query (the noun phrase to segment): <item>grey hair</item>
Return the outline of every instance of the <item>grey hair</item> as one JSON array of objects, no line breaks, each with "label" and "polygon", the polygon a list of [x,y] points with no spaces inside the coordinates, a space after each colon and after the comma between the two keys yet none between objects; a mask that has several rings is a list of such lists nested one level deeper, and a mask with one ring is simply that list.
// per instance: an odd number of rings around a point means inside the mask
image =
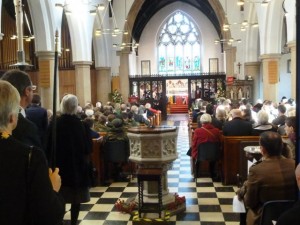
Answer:
[{"label": "grey hair", "polygon": [[211,123],[212,119],[210,115],[206,113],[205,113],[200,117],[200,121],[203,125],[203,123]]},{"label": "grey hair", "polygon": [[227,113],[223,106],[219,107],[217,107],[216,112],[216,118],[221,121],[225,121],[227,118]]},{"label": "grey hair", "polygon": [[134,113],[138,114],[138,107],[136,105],[132,105],[134,106],[131,106],[131,111]]},{"label": "grey hair", "polygon": [[269,119],[269,116],[267,112],[263,110],[260,110],[257,114],[257,123],[261,125],[267,124]]},{"label": "grey hair", "polygon": [[147,109],[151,108],[151,104],[150,103],[146,103],[145,106],[146,110]]},{"label": "grey hair", "polygon": [[0,128],[1,130],[5,130],[9,124],[10,116],[13,114],[17,115],[19,112],[20,99],[20,95],[17,89],[12,85],[8,82],[3,80],[0,80]]},{"label": "grey hair", "polygon": [[63,98],[60,105],[61,113],[64,114],[75,115],[77,112],[78,100],[76,96],[72,94],[68,94],[63,97]]}]

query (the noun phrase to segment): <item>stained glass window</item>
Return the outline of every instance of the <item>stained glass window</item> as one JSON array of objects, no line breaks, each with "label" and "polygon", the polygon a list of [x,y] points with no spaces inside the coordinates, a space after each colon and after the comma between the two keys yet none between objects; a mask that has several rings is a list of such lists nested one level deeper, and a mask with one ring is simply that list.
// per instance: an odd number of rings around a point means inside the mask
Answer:
[{"label": "stained glass window", "polygon": [[172,73],[176,74],[189,73],[199,73],[201,70],[201,66],[200,53],[201,49],[200,42],[200,36],[198,30],[194,24],[189,18],[189,16],[184,13],[180,11],[176,11],[171,15],[167,21],[162,27],[158,40],[158,72],[161,74]]}]

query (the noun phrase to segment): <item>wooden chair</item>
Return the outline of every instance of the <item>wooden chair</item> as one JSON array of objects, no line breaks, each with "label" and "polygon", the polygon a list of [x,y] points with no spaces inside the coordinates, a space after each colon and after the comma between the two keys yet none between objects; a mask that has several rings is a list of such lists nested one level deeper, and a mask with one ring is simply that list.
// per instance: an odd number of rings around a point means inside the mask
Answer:
[{"label": "wooden chair", "polygon": [[198,145],[198,157],[195,163],[195,169],[194,174],[195,182],[197,182],[197,180],[199,173],[199,166],[201,162],[208,161],[209,165],[209,168],[210,176],[212,176],[212,178],[216,178],[213,176],[216,176],[215,171],[216,168],[215,168],[220,157],[220,143],[218,142],[207,142]]},{"label": "wooden chair", "polygon": [[106,175],[106,179],[114,178],[115,179],[119,179],[120,175],[123,171],[122,170],[123,166],[128,163],[129,153],[129,145],[128,141],[122,140],[105,140],[103,144],[103,151],[104,161],[106,165],[105,168],[107,170],[105,174]]}]

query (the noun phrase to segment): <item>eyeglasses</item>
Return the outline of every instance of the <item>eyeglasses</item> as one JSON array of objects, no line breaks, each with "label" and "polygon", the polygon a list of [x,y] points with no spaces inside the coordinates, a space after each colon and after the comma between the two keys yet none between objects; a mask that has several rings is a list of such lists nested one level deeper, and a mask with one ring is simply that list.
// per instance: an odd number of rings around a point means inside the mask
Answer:
[{"label": "eyeglasses", "polygon": [[32,91],[35,91],[37,87],[36,85],[32,85],[28,86]]}]

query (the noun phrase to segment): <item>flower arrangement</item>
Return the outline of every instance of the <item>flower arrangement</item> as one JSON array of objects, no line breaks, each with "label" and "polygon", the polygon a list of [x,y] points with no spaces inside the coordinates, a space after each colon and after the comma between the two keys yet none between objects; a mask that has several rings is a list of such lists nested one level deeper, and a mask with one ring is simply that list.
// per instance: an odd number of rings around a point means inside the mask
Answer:
[{"label": "flower arrangement", "polygon": [[131,214],[134,209],[136,208],[137,204],[134,200],[129,202],[125,202],[124,200],[118,199],[116,203],[115,204],[116,207],[118,211],[125,213],[127,213]]},{"label": "flower arrangement", "polygon": [[186,202],[185,196],[180,197],[177,193],[174,194],[175,200],[175,201],[171,203],[166,206],[168,210],[175,210]]},{"label": "flower arrangement", "polygon": [[226,97],[226,91],[224,89],[220,88],[218,88],[217,91],[217,97]]},{"label": "flower arrangement", "polygon": [[111,99],[114,103],[122,103],[123,99],[122,101],[122,96],[116,88],[110,95]]},{"label": "flower arrangement", "polygon": [[148,222],[152,221],[159,222],[164,221],[168,221],[173,213],[170,213],[176,211],[181,210],[179,211],[185,210],[185,205],[186,201],[185,196],[180,197],[176,192],[174,195],[174,202],[170,203],[164,207],[164,218],[159,218],[153,219],[142,217],[144,218],[140,218],[136,209],[138,204],[134,199],[130,201],[125,201],[120,199],[119,198],[115,204],[116,209],[121,212],[131,214],[133,217],[133,221],[144,221]]}]

